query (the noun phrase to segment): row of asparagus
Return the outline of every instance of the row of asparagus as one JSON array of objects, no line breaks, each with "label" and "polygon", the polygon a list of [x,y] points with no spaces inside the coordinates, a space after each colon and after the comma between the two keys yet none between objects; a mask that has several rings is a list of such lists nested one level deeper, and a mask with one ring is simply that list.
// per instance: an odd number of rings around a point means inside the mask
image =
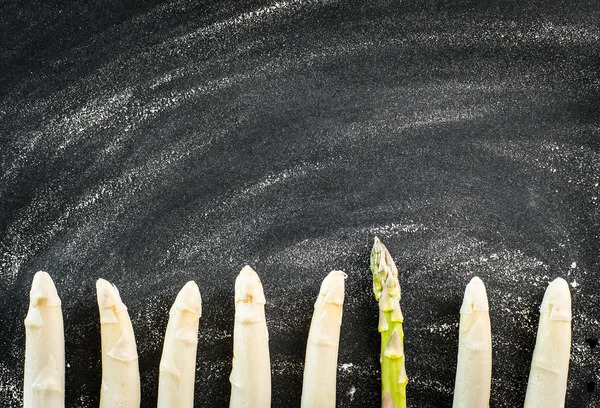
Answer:
[{"label": "row of asparagus", "polygon": [[[53,281],[46,272],[38,272],[34,277],[31,289],[29,310],[25,320],[26,340],[24,389],[24,408],[64,408],[64,337],[61,304]],[[264,307],[266,302],[261,282],[255,271],[247,265],[240,272],[235,283],[235,312],[230,408],[268,408],[271,403],[271,373],[267,329]],[[568,286],[564,280],[558,278],[549,285],[542,302],[540,320],[524,408],[551,408],[564,406],[570,350],[571,326],[571,301]],[[137,351],[131,319],[116,287],[102,278],[96,284],[101,327],[102,375],[100,408],[140,408],[140,381]],[[334,408],[336,401],[336,382],[338,351],[346,275],[340,271],[332,271],[323,281],[316,301],[307,343],[301,403],[302,408]],[[170,311],[159,369],[158,408],[189,408],[193,406],[198,325],[201,314],[201,297],[197,284],[189,281],[178,294]],[[483,282],[475,276],[467,286],[460,313],[459,346],[453,406],[457,408],[489,408],[491,379],[492,347],[488,300]],[[369,264],[373,275],[373,291],[379,303],[379,331],[381,335],[381,350],[382,408],[405,408],[408,379],[405,368],[403,318],[400,303],[401,292],[396,266],[388,250],[376,237]]]},{"label": "row of asparagus", "polygon": [[[24,388],[24,408],[64,408],[65,366],[63,321],[60,298],[49,273],[39,271],[34,277],[31,288],[29,310],[25,320],[26,342]],[[246,265],[235,280],[235,311],[233,360],[230,378],[231,386],[230,407],[264,408],[271,405],[271,373],[267,330],[264,307],[266,302],[261,281],[253,269]],[[116,287],[104,279],[99,279],[96,284],[101,330],[102,378],[100,400],[100,408],[140,408],[140,380],[137,349],[130,317]],[[158,408],[193,408],[196,356],[199,319],[201,315],[201,296],[197,285],[191,280],[180,290],[170,311],[159,369]],[[324,280],[316,302],[307,344],[302,399],[302,407],[335,407],[337,361],[344,292],[345,272],[331,271]]]}]

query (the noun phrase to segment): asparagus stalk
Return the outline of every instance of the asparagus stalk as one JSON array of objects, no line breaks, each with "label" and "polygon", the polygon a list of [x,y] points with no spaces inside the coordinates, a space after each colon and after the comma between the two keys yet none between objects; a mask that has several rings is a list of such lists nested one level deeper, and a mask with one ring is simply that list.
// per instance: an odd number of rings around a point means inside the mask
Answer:
[{"label": "asparagus stalk", "polygon": [[460,313],[459,346],[453,405],[454,408],[478,408],[489,407],[491,383],[492,354],[491,331],[488,301],[484,284],[480,278],[474,277],[467,285]]},{"label": "asparagus stalk", "polygon": [[180,291],[169,313],[169,320],[166,331],[160,368],[157,408],[193,408],[196,358],[199,319],[201,315],[201,297],[198,287],[195,282],[189,281]]},{"label": "asparagus stalk", "polygon": [[306,358],[303,380],[303,388],[301,402],[301,408],[335,408],[336,398],[336,378],[340,330],[344,297],[344,281],[346,274],[340,271],[331,271],[322,283],[319,295],[315,304],[307,345]]},{"label": "asparagus stalk", "polygon": [[230,408],[269,408],[271,403],[271,382],[268,337],[264,307],[266,303],[261,282],[255,271],[250,266],[245,266],[238,275],[235,284],[235,317],[233,343],[233,365],[230,377],[231,389]]},{"label": "asparagus stalk", "polygon": [[25,320],[26,340],[24,386],[24,408],[64,408],[64,394],[65,368],[63,318],[61,308],[61,303],[54,284],[48,273],[41,271],[35,274],[31,288],[29,309]]},{"label": "asparagus stalk", "polygon": [[370,259],[370,267],[373,274],[373,291],[379,303],[379,322],[378,329],[381,334],[381,352],[380,356],[382,385],[382,408],[406,408],[406,388],[408,381],[405,368],[404,344],[404,336],[402,327],[403,317],[400,307],[401,290],[398,278],[398,272],[394,262],[387,249],[379,239],[375,237]]},{"label": "asparagus stalk", "polygon": [[99,279],[96,284],[98,305],[100,314],[102,358],[102,381],[100,401],[100,408],[138,408],[140,404],[140,383],[137,352],[134,334],[127,308],[122,302],[116,287],[104,279]]},{"label": "asparagus stalk", "polygon": [[565,403],[571,340],[571,298],[567,282],[561,278],[557,278],[547,287],[540,309],[540,319],[538,328],[536,344],[534,349],[524,408],[563,408]]}]

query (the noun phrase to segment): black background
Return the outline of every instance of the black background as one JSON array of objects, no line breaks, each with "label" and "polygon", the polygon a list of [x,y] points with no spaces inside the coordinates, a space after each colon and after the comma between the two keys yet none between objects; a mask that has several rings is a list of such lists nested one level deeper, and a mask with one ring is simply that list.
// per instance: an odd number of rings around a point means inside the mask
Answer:
[{"label": "black background", "polygon": [[63,302],[66,337],[66,406],[97,407],[101,375],[99,329],[94,282],[99,276],[116,283],[130,312],[139,346],[143,407],[155,405],[159,361],[169,308],[179,288],[190,278],[198,282],[203,298],[194,405],[206,407],[228,406],[232,346],[234,277],[244,264],[249,263],[264,280],[272,361],[273,407],[299,406],[305,345],[314,301],[322,278],[332,269],[343,269],[348,275],[339,358],[338,407],[378,407],[379,401],[377,306],[372,294],[368,258],[374,234],[382,238],[397,261],[403,290],[409,407],[451,406],[457,350],[459,309],[465,285],[476,274],[486,282],[491,308],[494,362],[491,406],[516,407],[523,403],[541,299],[549,280],[562,275],[571,285],[573,300],[573,341],[567,407],[598,407],[600,400],[594,390],[600,374],[597,348],[600,232],[600,5],[595,1],[353,1],[301,0],[222,2],[123,0],[6,1],[0,4],[0,323],[0,399],[4,408],[21,406],[25,327],[29,285],[36,270],[51,272]]}]

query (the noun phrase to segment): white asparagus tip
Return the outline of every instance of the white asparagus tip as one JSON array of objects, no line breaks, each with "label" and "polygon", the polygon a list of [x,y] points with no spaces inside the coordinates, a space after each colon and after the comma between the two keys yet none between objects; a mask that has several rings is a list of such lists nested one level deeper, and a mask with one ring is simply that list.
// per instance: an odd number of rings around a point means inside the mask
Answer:
[{"label": "white asparagus tip", "polygon": [[460,311],[461,314],[471,314],[475,311],[488,312],[489,308],[488,300],[484,283],[479,277],[473,277],[465,289],[465,293]]},{"label": "white asparagus tip", "polygon": [[563,278],[557,278],[547,286],[540,308],[540,317],[535,346],[533,353],[524,406],[526,408],[555,407],[563,407],[565,402],[570,355],[571,341],[571,298],[568,284]]},{"label": "white asparagus tip", "polygon": [[39,270],[34,276],[31,284],[29,308],[24,322],[26,335],[23,404],[24,408],[39,407],[64,407],[64,391],[65,387],[64,378],[65,368],[63,319],[60,299],[53,281],[48,273]]},{"label": "white asparagus tip", "polygon": [[258,275],[250,266],[246,265],[242,269],[236,279],[235,286],[235,303],[239,302],[265,305],[266,301],[263,291],[262,284]]},{"label": "white asparagus tip", "polygon": [[201,297],[199,289],[197,285],[194,281],[188,281],[179,292],[173,305],[179,310],[188,312],[193,313],[200,319],[202,313],[201,302]]},{"label": "white asparagus tip", "polygon": [[57,293],[56,288],[52,279],[48,273],[44,271],[39,271],[34,276],[30,292],[30,305],[34,306],[39,304],[43,301],[45,301],[45,305],[50,306],[61,306],[61,301]]},{"label": "white asparagus tip", "polygon": [[550,320],[563,321],[571,321],[572,316],[571,307],[571,297],[568,283],[562,278],[557,278],[550,283],[545,292],[543,300],[540,308],[540,312],[551,312]]},{"label": "white asparagus tip", "polygon": [[111,308],[109,307],[115,306],[115,312],[127,310],[126,306],[121,300],[118,290],[115,285],[111,283],[104,279],[101,278],[96,281],[97,298],[100,309]]},{"label": "white asparagus tip", "polygon": [[339,305],[343,305],[344,297],[344,281],[347,277],[347,274],[342,271],[331,271],[325,278],[321,284],[319,296],[317,300],[317,304],[323,299],[324,302]]}]

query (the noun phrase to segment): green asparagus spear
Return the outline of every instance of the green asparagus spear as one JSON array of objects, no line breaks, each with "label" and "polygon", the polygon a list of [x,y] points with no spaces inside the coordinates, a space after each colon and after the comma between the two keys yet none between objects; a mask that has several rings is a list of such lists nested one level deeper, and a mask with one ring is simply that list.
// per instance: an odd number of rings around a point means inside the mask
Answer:
[{"label": "green asparagus spear", "polygon": [[375,237],[370,259],[370,268],[373,274],[373,291],[379,303],[379,322],[378,329],[381,334],[381,352],[380,356],[382,385],[382,408],[406,408],[406,386],[408,382],[405,369],[404,346],[404,336],[402,327],[403,317],[399,303],[401,295],[400,285],[398,279],[398,271],[390,254],[379,238]]}]

